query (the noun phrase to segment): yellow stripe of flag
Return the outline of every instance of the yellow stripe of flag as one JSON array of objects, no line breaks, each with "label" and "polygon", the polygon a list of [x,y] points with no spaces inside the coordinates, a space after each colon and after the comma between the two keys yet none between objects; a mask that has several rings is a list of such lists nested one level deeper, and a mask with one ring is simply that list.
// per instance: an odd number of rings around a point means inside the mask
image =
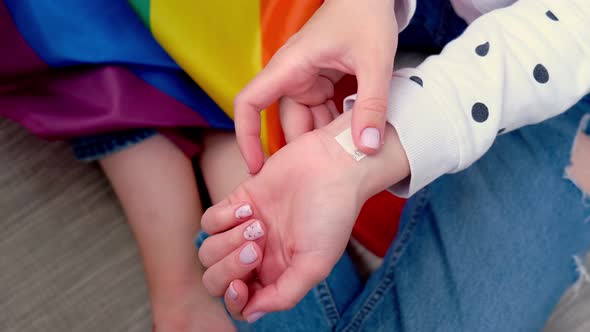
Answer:
[{"label": "yellow stripe of flag", "polygon": [[[150,25],[155,37],[175,60],[226,113],[233,118],[233,100],[239,91],[262,69],[262,53],[260,23],[260,2],[255,0],[212,1],[194,0],[151,0],[150,17]],[[265,114],[262,114],[262,140],[266,145],[266,123]]]}]

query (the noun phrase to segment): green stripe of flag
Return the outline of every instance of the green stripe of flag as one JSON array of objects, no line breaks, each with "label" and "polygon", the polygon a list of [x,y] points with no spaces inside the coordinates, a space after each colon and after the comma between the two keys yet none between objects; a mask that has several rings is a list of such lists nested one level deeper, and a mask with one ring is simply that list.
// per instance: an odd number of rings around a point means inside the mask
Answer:
[{"label": "green stripe of flag", "polygon": [[129,2],[146,25],[151,28],[150,25],[150,0],[129,0]]}]

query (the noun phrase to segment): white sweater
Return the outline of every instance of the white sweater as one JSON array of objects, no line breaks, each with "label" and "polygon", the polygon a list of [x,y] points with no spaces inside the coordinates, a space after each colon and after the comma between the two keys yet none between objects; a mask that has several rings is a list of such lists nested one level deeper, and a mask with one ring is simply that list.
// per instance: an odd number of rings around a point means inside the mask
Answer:
[{"label": "white sweater", "polygon": [[[408,197],[443,174],[457,172],[468,167],[488,150],[498,134],[547,119],[565,111],[590,92],[590,0],[459,0],[454,0],[453,4],[467,20],[473,9],[489,12],[474,21],[461,36],[446,46],[440,55],[430,57],[415,69],[403,69],[393,74],[387,119],[396,129],[409,160],[411,175],[409,179],[392,187],[391,192],[402,197]],[[413,13],[416,0],[399,0],[396,4],[396,13],[402,27],[406,26]],[[345,109],[350,109],[356,96],[350,96],[345,102]],[[471,2],[473,7],[457,7]],[[493,10],[495,4],[503,9]]]}]

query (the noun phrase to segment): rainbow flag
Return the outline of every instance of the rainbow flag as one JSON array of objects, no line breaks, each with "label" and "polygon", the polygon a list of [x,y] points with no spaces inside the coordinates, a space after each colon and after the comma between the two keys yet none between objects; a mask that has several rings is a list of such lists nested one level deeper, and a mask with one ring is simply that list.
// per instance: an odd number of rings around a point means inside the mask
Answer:
[{"label": "rainbow flag", "polygon": [[[187,0],[91,0],[0,0],[0,115],[17,121],[41,138],[62,140],[80,136],[137,128],[155,128],[165,133],[168,128],[189,127],[209,127],[232,130],[233,126],[232,100],[242,87],[259,72],[272,56],[308,19],[321,4],[321,0],[244,0],[222,1]],[[397,221],[404,201],[383,193],[365,204],[354,230],[355,237],[378,255],[383,255],[397,230]],[[262,133],[266,151],[272,153],[284,145],[277,104],[263,112]],[[340,99],[348,92],[337,87],[336,92]],[[348,87],[354,89],[354,79]]]},{"label": "rainbow flag", "polygon": [[[155,38],[174,59],[215,102],[228,116],[233,118],[232,101],[239,91],[266,65],[273,55],[294,33],[298,31],[321,5],[322,0],[244,0],[222,1],[160,0],[129,0],[132,5],[150,29]],[[262,113],[262,140],[267,152],[273,153],[285,144],[279,121],[278,106],[274,105]]]},{"label": "rainbow flag", "polygon": [[221,109],[177,64],[158,43],[128,3],[120,0],[59,0],[0,0],[0,97],[0,115],[17,121],[38,136],[47,139],[63,139],[106,132],[136,128],[212,127],[231,130],[234,122]]}]

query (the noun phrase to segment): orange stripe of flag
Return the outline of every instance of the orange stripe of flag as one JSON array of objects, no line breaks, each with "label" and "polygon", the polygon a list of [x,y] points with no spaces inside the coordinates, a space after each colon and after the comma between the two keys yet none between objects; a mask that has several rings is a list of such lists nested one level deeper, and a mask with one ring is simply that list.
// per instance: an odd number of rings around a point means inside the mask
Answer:
[{"label": "orange stripe of flag", "polygon": [[[297,32],[321,5],[322,0],[261,0],[261,17],[262,51],[262,63],[264,67],[276,52],[291,36]],[[271,154],[279,150],[285,143],[284,135],[281,128],[279,115],[278,102],[266,109],[267,114],[266,121],[268,137],[268,149]]]}]

